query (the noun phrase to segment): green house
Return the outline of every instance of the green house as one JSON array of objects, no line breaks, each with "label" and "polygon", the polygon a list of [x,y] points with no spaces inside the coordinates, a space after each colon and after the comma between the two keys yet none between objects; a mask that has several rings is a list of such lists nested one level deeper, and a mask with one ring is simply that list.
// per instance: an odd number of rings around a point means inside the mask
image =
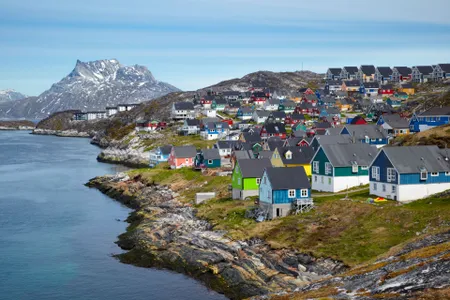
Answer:
[{"label": "green house", "polygon": [[206,168],[220,168],[221,166],[221,158],[218,149],[214,148],[215,149],[203,149],[199,152],[197,154],[194,160],[194,165],[197,169]]},{"label": "green house", "polygon": [[311,163],[312,173],[312,189],[315,190],[329,192],[339,192],[354,187],[367,184],[369,183],[369,175],[368,167],[377,153],[377,147],[363,143],[351,143],[349,144],[325,144],[320,147],[314,156]]},{"label": "green house", "polygon": [[238,159],[233,171],[232,180],[232,195],[233,199],[239,199],[243,200],[249,197],[254,196],[258,196],[259,192],[259,185],[265,169],[272,166],[269,158],[263,158],[261,159]]}]

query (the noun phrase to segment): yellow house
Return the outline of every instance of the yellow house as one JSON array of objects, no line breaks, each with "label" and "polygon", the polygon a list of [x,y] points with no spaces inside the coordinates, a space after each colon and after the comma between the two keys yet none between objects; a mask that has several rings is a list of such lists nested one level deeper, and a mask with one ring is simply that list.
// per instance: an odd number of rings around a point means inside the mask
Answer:
[{"label": "yellow house", "polygon": [[360,90],[361,85],[359,80],[346,80],[348,81],[343,81],[341,88],[342,91],[353,92],[359,92]]},{"label": "yellow house", "polygon": [[311,161],[313,157],[314,153],[313,148],[309,146],[305,146],[301,147],[293,146],[295,147],[277,147],[274,151],[271,158],[271,162],[273,167],[297,167],[301,166],[305,169],[305,173],[309,176],[312,174],[311,169]]},{"label": "yellow house", "polygon": [[347,98],[344,98],[337,101],[336,100],[336,105],[340,110],[341,112],[348,111],[352,111],[353,109],[353,101]]},{"label": "yellow house", "polygon": [[400,87],[399,90],[400,92],[404,92],[409,95],[414,95],[415,91],[415,90],[412,84],[410,83],[406,83],[401,85],[401,89]]}]

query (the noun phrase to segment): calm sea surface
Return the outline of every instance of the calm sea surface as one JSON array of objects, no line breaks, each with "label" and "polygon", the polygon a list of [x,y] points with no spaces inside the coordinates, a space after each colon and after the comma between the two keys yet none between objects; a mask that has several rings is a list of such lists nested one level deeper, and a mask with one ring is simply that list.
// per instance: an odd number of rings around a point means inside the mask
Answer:
[{"label": "calm sea surface", "polygon": [[90,145],[88,139],[64,138],[31,135],[26,132],[0,132],[0,299],[142,299],[224,299],[224,297],[207,289],[199,283],[185,276],[167,271],[140,268],[122,264],[110,255],[122,252],[113,242],[119,234],[125,231],[127,224],[115,219],[125,220],[130,210],[95,190],[86,188],[82,185],[93,177],[118,171],[119,167],[106,164],[97,163],[96,159],[99,149]]}]

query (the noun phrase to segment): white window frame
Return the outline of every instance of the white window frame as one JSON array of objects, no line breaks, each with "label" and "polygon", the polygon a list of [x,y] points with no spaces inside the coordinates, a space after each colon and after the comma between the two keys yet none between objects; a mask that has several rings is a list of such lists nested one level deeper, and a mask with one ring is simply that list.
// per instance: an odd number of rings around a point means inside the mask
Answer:
[{"label": "white window frame", "polygon": [[332,183],[332,178],[328,178],[328,184],[331,185]]},{"label": "white window frame", "polygon": [[439,176],[439,172],[430,172],[430,174],[432,177],[436,177]]},{"label": "white window frame", "polygon": [[397,174],[396,175],[396,170],[393,168],[387,168],[387,182],[395,182]]},{"label": "white window frame", "polygon": [[372,178],[375,180],[379,181],[380,179],[380,167],[376,166],[372,166]]},{"label": "white window frame", "polygon": [[295,198],[296,196],[296,190],[294,189],[289,189],[288,192],[288,198]]},{"label": "white window frame", "polygon": [[445,176],[450,176],[450,171],[446,171],[448,172],[445,172]]},{"label": "white window frame", "polygon": [[319,173],[319,162],[317,161],[313,161],[313,172],[318,173]]},{"label": "white window frame", "polygon": [[358,173],[358,168],[359,170],[358,165],[358,164],[352,164],[352,173]]},{"label": "white window frame", "polygon": [[377,183],[373,183],[373,190],[376,191],[377,191]]},{"label": "white window frame", "polygon": [[314,178],[314,182],[317,182],[317,175],[315,175]]},{"label": "white window frame", "polygon": [[327,175],[332,174],[332,167],[331,163],[327,162],[325,164],[325,174]]},{"label": "white window frame", "polygon": [[213,162],[213,160],[209,159],[208,162],[208,164],[212,164]]},{"label": "white window frame", "polygon": [[396,186],[397,185],[392,185],[391,190],[392,193],[396,193],[396,189],[397,191]]},{"label": "white window frame", "polygon": [[386,192],[386,185],[384,184],[382,184],[382,192]]},{"label": "white window frame", "polygon": [[189,158],[185,158],[185,162],[188,163],[189,163]]},{"label": "white window frame", "polygon": [[368,166],[361,166],[361,170],[368,170]]},{"label": "white window frame", "polygon": [[241,185],[241,178],[240,177],[236,180],[238,181],[238,185]]},{"label": "white window frame", "polygon": [[425,181],[428,179],[428,172],[426,171],[421,171],[420,174],[420,180]]},{"label": "white window frame", "polygon": [[256,184],[259,185],[260,185],[261,181],[261,178],[256,178]]},{"label": "white window frame", "polygon": [[301,197],[306,198],[304,197],[308,197],[308,189],[301,189],[300,193]]}]

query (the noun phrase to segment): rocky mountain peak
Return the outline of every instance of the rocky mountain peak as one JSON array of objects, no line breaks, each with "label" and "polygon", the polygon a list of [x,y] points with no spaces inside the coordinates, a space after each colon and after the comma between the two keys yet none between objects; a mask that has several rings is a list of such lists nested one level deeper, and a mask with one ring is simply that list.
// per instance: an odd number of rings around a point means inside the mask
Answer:
[{"label": "rocky mountain peak", "polygon": [[6,102],[18,100],[26,98],[27,96],[12,89],[6,89],[4,90],[0,90],[0,103],[2,102]]},{"label": "rocky mountain peak", "polygon": [[75,67],[68,77],[73,78],[79,79],[79,78],[92,81],[106,81],[111,79],[115,79],[115,73],[119,70],[121,66],[119,62],[115,59],[111,59],[109,60],[99,60],[88,62],[84,62],[77,60]]}]

